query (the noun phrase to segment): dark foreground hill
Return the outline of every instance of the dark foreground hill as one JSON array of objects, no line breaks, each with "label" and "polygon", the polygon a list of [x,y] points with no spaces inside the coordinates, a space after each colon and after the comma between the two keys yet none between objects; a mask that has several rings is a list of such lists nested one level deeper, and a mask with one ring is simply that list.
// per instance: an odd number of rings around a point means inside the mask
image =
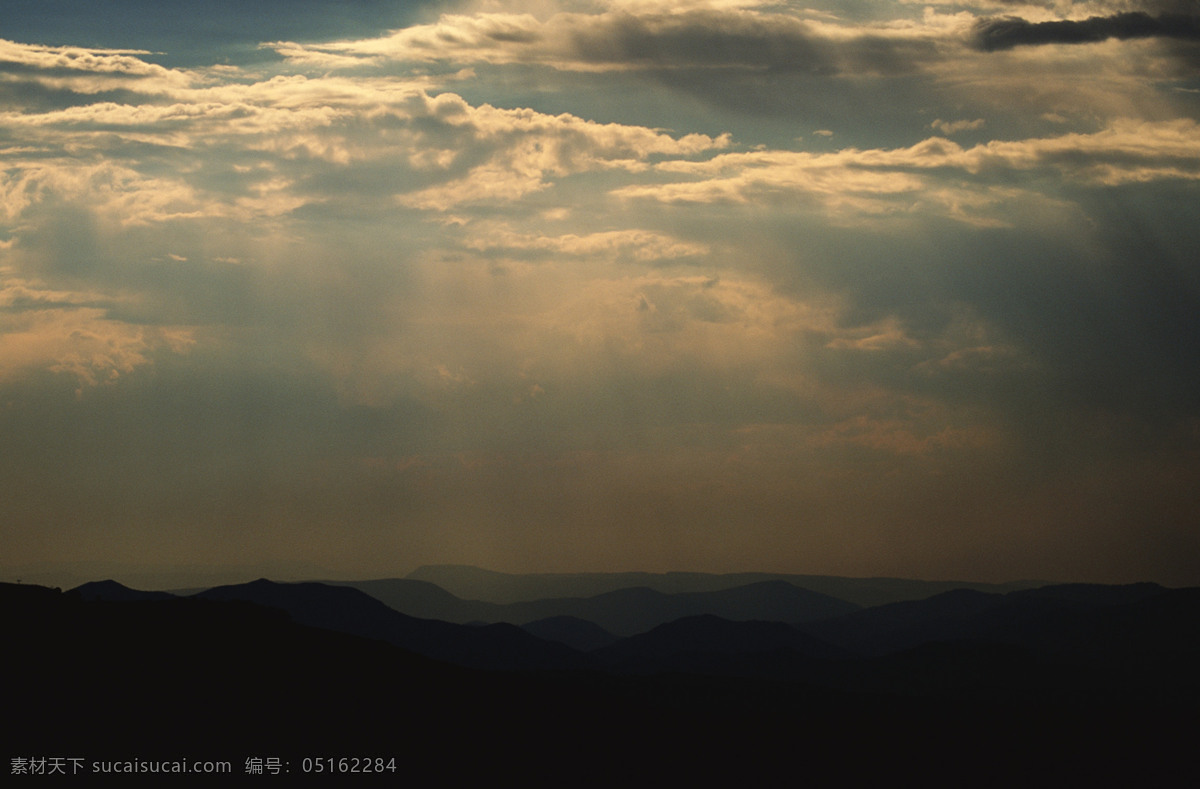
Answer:
[{"label": "dark foreground hill", "polygon": [[[477,671],[430,660],[379,640],[299,624],[282,610],[255,603],[194,598],[112,601],[36,587],[0,585],[0,612],[10,635],[6,643],[6,757],[229,759],[239,773],[248,757],[280,757],[297,776],[306,757],[379,756],[397,759],[396,780],[450,786],[481,779],[528,786],[778,784],[854,785],[882,782],[934,786],[1174,785],[1191,771],[1195,738],[1196,680],[1188,683],[1195,633],[1166,636],[1159,631],[1196,618],[1196,590],[1173,590],[1118,606],[1086,628],[1125,628],[1149,645],[1138,665],[1160,668],[1158,683],[1179,678],[1179,697],[1141,696],[1134,685],[1093,685],[1089,696],[1041,693],[1059,678],[1087,688],[1088,678],[1071,678],[1071,664],[1048,662],[1020,647],[971,641],[938,642],[876,658],[824,660],[860,683],[860,687],[678,670],[637,677],[597,671]],[[704,621],[675,630],[703,651],[746,625]],[[793,638],[777,629],[752,626],[759,646],[787,655]],[[973,693],[971,682],[992,683],[1001,675],[1027,693]]]},{"label": "dark foreground hill", "polygon": [[1150,661],[1173,655],[1200,655],[1200,589],[1166,589],[1151,583],[1111,586],[1077,584],[1052,586],[1000,595],[960,589],[926,599],[879,606],[821,622],[804,624],[801,628],[811,635],[866,656],[885,655],[932,642],[975,641],[1019,646],[1045,656],[1074,661],[1105,662],[1136,660]]},{"label": "dark foreground hill", "polygon": [[881,606],[820,622],[792,626],[777,622],[733,622],[710,616],[682,618],[590,653],[600,666],[619,672],[676,671],[793,682],[836,692],[864,692],[1004,703],[1017,699],[1077,706],[1095,703],[1136,704],[1178,712],[1200,707],[1200,610],[1200,589],[1166,589],[1148,583],[1122,587],[1070,585],[1000,595],[961,590],[918,601]]}]

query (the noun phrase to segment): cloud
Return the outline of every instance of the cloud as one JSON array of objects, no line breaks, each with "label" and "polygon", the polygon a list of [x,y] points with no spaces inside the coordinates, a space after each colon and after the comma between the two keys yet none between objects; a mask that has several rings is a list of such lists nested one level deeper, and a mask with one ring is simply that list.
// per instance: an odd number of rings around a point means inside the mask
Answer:
[{"label": "cloud", "polygon": [[[1200,360],[1194,208],[1200,172],[1200,127],[1180,76],[1190,40],[1164,34],[1077,46],[1019,46],[998,27],[986,52],[971,35],[1007,13],[1032,26],[1143,14],[1161,24],[1188,7],[1126,2],[820,3],[816,9],[759,2],[636,2],[499,4],[412,21],[382,13],[350,30],[305,4],[295,25],[258,20],[230,46],[199,37],[185,56],[149,51],[135,25],[117,40],[86,30],[44,41],[119,41],[106,49],[9,43],[0,46],[0,420],[5,541],[28,554],[142,552],[153,559],[336,556],[351,573],[366,572],[363,555],[418,561],[552,561],[604,570],[643,562],[731,570],[777,562],[813,572],[1055,574],[1054,555],[1082,555],[1073,578],[1111,578],[1127,571],[1090,537],[1134,549],[1151,521],[1163,538],[1191,533]],[[1145,561],[1182,578],[1182,562]]]},{"label": "cloud", "polygon": [[[241,220],[285,216],[307,205],[324,205],[350,184],[340,175],[359,167],[363,176],[348,192],[361,194],[372,182],[396,197],[400,205],[442,210],[457,204],[496,201],[546,188],[548,178],[597,169],[644,167],[648,156],[685,156],[728,145],[728,138],[696,134],[675,137],[646,127],[598,123],[571,116],[472,105],[450,92],[434,96],[404,80],[309,79],[295,75],[246,84],[175,90],[175,104],[125,104],[101,102],[40,112],[0,112],[0,122],[37,148],[9,152],[10,168],[0,176],[0,208],[12,221],[29,206],[51,194],[82,202],[127,224],[209,216]],[[164,159],[180,163],[171,173],[144,164]],[[213,165],[225,167],[218,178]]]},{"label": "cloud", "polygon": [[1200,180],[1200,126],[1189,119],[1156,123],[1120,121],[1099,132],[1015,141],[992,141],[965,148],[945,138],[930,138],[907,148],[888,150],[845,150],[824,154],[772,151],[721,154],[700,162],[675,161],[656,165],[657,171],[689,178],[655,185],[622,187],[613,194],[628,199],[652,199],[669,203],[774,203],[791,196],[807,196],[834,215],[883,215],[909,211],[918,206],[964,222],[984,225],[1003,221],[1006,209],[1023,194],[1011,186],[1011,173],[1047,171],[1084,183],[1109,186],[1166,179]]},{"label": "cloud", "polygon": [[179,73],[168,69],[148,63],[135,56],[151,54],[143,50],[90,49],[79,47],[55,47],[22,43],[0,39],[0,64],[11,67],[17,66],[55,73],[94,73],[127,75],[131,77],[158,76],[168,76]]},{"label": "cloud", "polygon": [[911,70],[920,59],[932,55],[932,43],[917,28],[882,27],[864,30],[810,21],[779,10],[702,4],[665,11],[659,6],[638,4],[597,13],[556,13],[543,20],[529,14],[487,13],[442,16],[436,23],[403,28],[383,38],[304,45],[281,43],[269,45],[298,64],[313,63],[345,67],[377,65],[385,60],[407,62],[467,62],[501,64],[540,64],[566,70],[639,70],[713,68],[827,75],[840,72],[880,74]]},{"label": "cloud", "polygon": [[854,337],[840,336],[831,340],[825,347],[835,349],[849,349],[869,352],[882,351],[898,348],[913,348],[920,347],[921,343],[907,335],[903,327],[896,320],[890,319],[883,327],[875,326],[860,328],[855,334],[860,335]]},{"label": "cloud", "polygon": [[642,261],[669,260],[706,254],[710,250],[707,245],[692,243],[654,232],[633,229],[592,233],[584,235],[571,234],[557,237],[550,237],[538,234],[521,234],[502,227],[487,226],[475,229],[476,236],[465,243],[467,247],[483,251],[540,251],[573,257],[620,256]]},{"label": "cloud", "polygon": [[186,328],[133,326],[107,317],[113,299],[101,295],[47,289],[35,283],[14,278],[5,276],[0,292],[0,386],[42,371],[65,375],[75,380],[80,392],[85,388],[113,382],[150,363],[153,355],[160,351],[184,353],[195,343],[194,335]]},{"label": "cloud", "polygon": [[1010,49],[1020,46],[1031,46],[1051,44],[1078,44],[1099,42],[1112,38],[1123,40],[1145,38],[1164,38],[1194,41],[1200,39],[1200,16],[1179,14],[1163,14],[1155,16],[1139,11],[1102,17],[1096,16],[1081,20],[1060,20],[1040,22],[1030,22],[1018,17],[984,18],[975,23],[972,42],[975,47],[988,52]]},{"label": "cloud", "polygon": [[185,70],[171,69],[148,62],[140,56],[151,54],[140,50],[93,49],[65,46],[56,47],[22,43],[0,39],[0,84],[26,81],[47,90],[64,91],[85,96],[115,91],[132,91],[149,96],[168,95],[172,92],[196,84],[198,76]]},{"label": "cloud", "polygon": [[[943,117],[968,111],[997,123],[1027,107],[1041,114],[1117,117],[1136,114],[1161,95],[1141,89],[1144,82],[1187,67],[1188,54],[1163,47],[1137,49],[1137,57],[1113,58],[1106,53],[1067,53],[1043,47],[1007,47],[1004,68],[995,68],[1001,52],[979,49],[979,32],[998,19],[959,9],[955,13],[899,7],[859,14],[836,6],[830,11],[786,8],[767,4],[695,4],[667,11],[659,4],[632,3],[587,13],[551,5],[535,14],[491,12],[445,14],[434,23],[406,27],[377,38],[280,45],[296,67],[306,68],[305,57],[329,56],[360,74],[399,73],[443,74],[443,85],[463,66],[480,70],[469,79],[484,86],[501,73],[521,72],[521,79],[559,96],[578,93],[577,106],[618,93],[627,112],[658,89],[696,97],[723,115],[728,129],[748,123],[748,117],[790,119],[814,128],[837,129],[849,145],[879,144],[887,136],[897,145],[928,120],[892,115],[886,108],[901,97]],[[1117,8],[1117,13],[1138,13],[1169,20],[1188,15],[1170,9],[1129,12]],[[1086,8],[1106,12],[1111,7],[1093,3]],[[1042,8],[1032,26],[1051,14]],[[879,115],[862,124],[862,115]],[[504,91],[503,79],[492,87]]]},{"label": "cloud", "polygon": [[947,135],[951,135],[963,131],[976,130],[982,128],[985,124],[984,119],[952,121],[946,121],[939,119],[935,119],[930,125],[930,127]]},{"label": "cloud", "polygon": [[[549,177],[603,169],[644,169],[649,156],[688,156],[728,145],[728,136],[714,137],[696,133],[676,138],[654,130],[617,124],[601,124],[568,115],[549,116],[526,110],[504,110],[485,105],[474,109],[453,94],[442,94],[435,99],[425,98],[427,115],[439,118],[448,140],[469,135],[475,150],[443,148],[445,155],[417,161],[417,168],[462,174],[446,183],[398,197],[401,204],[423,209],[444,210],[459,204],[510,199],[547,187]],[[469,162],[468,168],[462,168],[460,162]]]},{"label": "cloud", "polygon": [[214,63],[263,65],[268,59],[256,47],[259,41],[285,39],[299,40],[362,37],[405,22],[422,13],[431,3],[426,0],[412,0],[399,6],[388,0],[356,0],[333,15],[324,0],[250,0],[240,3],[218,2],[201,5],[185,4],[169,8],[140,0],[110,0],[102,4],[82,6],[72,0],[43,0],[35,5],[12,10],[6,16],[5,35],[16,40],[36,42],[80,42],[96,46],[151,51],[155,61],[180,66],[209,66]]}]

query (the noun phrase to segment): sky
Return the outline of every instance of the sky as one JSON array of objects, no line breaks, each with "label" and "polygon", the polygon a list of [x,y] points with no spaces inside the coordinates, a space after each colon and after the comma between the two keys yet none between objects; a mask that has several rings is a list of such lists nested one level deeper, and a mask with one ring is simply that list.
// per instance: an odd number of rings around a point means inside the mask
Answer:
[{"label": "sky", "polygon": [[1200,583],[1200,8],[1190,0],[612,0],[92,2],[1,0],[0,31],[0,537],[4,581],[157,576],[179,582],[222,571],[252,577],[394,577],[428,563],[468,563],[503,571],[759,571],[940,579]]}]

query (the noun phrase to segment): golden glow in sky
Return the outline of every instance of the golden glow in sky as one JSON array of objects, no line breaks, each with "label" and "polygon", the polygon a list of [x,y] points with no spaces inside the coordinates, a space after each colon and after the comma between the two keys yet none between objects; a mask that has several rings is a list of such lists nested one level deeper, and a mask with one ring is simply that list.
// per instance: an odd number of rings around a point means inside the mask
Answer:
[{"label": "golden glow in sky", "polygon": [[54,1],[14,13],[0,44],[0,517],[7,573],[53,572],[77,561],[181,575],[219,567],[292,567],[310,577],[399,575],[422,563],[462,562],[506,570],[760,570],[855,575],[1200,584],[1200,221],[1200,19],[1193,3],[1168,0],[703,2],[361,3],[354,7],[261,0],[169,20],[155,4],[122,0],[103,17],[62,13]]}]

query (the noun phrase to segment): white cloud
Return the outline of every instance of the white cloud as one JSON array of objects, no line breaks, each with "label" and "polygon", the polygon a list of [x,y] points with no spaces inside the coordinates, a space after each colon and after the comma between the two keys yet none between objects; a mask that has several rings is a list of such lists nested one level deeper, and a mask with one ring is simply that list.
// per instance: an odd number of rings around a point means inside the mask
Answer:
[{"label": "white cloud", "polygon": [[191,72],[159,66],[137,56],[149,53],[137,50],[94,49],[68,46],[48,46],[21,43],[0,39],[0,76],[14,66],[18,67],[15,73],[7,76],[7,80],[27,79],[45,87],[83,94],[91,94],[120,89],[133,90],[144,94],[161,95],[192,86],[200,78]]},{"label": "white cloud", "polygon": [[981,128],[985,125],[984,119],[950,121],[946,121],[939,119],[935,119],[930,125],[930,127],[947,135],[951,135],[963,131],[977,130]]},{"label": "white cloud", "polygon": [[94,306],[97,301],[112,301],[102,295],[49,289],[32,282],[6,276],[0,291],[0,383],[6,383],[38,370],[66,374],[73,377],[81,388],[113,382],[140,367],[150,364],[153,353],[162,350],[183,354],[195,343],[194,332],[184,327],[152,327],[132,325],[107,318],[107,308]]},{"label": "white cloud", "polygon": [[965,148],[945,138],[930,138],[905,149],[845,150],[832,153],[761,151],[721,154],[703,161],[669,161],[656,166],[657,172],[687,177],[663,183],[621,187],[613,194],[628,199],[650,199],[670,203],[746,203],[777,204],[782,200],[805,195],[835,214],[887,214],[919,207],[974,224],[1005,223],[1005,209],[1031,193],[1005,185],[1011,172],[1047,173],[1083,183],[1107,186],[1164,179],[1200,179],[1200,125],[1188,118],[1162,122],[1117,121],[1101,132],[1013,141],[992,141]]},{"label": "white cloud", "polygon": [[641,261],[667,260],[704,255],[710,250],[707,245],[689,242],[651,231],[631,229],[600,232],[577,235],[548,236],[540,234],[518,233],[504,227],[485,225],[474,230],[475,237],[466,242],[467,247],[478,250],[527,251],[544,251],[575,257],[626,255]]}]

